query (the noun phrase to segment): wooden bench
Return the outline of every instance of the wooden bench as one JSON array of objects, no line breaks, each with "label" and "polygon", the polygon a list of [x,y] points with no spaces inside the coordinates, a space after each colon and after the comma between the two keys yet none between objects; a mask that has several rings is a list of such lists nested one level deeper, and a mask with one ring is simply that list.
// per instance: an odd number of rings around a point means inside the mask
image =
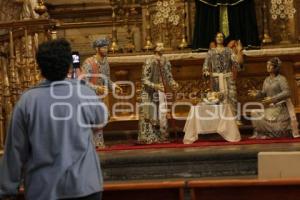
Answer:
[{"label": "wooden bench", "polygon": [[[102,200],[184,200],[184,189],[186,185],[185,181],[139,181],[135,182],[128,182],[108,183],[104,182],[104,190]],[[25,200],[24,195],[24,188],[20,188],[20,193],[17,197],[17,200]]]},{"label": "wooden bench", "polygon": [[103,200],[160,200],[184,200],[184,190],[186,183],[185,181],[145,181],[140,182],[114,183],[105,183],[104,185]]},{"label": "wooden bench", "polygon": [[240,179],[242,180],[223,180],[205,181],[197,180],[188,182],[186,186],[190,189],[191,195],[191,200],[296,200],[300,199],[300,179],[290,180],[266,180],[250,179],[246,180]]},{"label": "wooden bench", "polygon": [[[223,179],[219,180],[190,180],[168,181],[144,181],[128,182],[108,183],[104,183],[103,200],[183,200],[190,195],[190,200],[296,200],[300,199],[300,179],[291,179],[269,180],[247,179],[226,180]],[[24,200],[23,194],[22,190],[18,199],[19,200]],[[189,193],[185,193],[185,191],[189,191]]]}]

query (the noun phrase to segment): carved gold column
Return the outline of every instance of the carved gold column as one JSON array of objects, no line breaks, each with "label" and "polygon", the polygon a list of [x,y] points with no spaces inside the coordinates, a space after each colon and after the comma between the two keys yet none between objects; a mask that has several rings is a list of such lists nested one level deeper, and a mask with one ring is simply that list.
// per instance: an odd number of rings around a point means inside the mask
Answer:
[{"label": "carved gold column", "polygon": [[37,45],[38,41],[36,41],[37,38],[35,34],[33,34],[31,38],[32,43],[31,54],[32,52],[32,57],[33,73],[33,78],[30,80],[32,80],[31,85],[33,85],[37,84],[40,80],[40,74],[37,63],[36,64],[36,59],[35,54],[36,56]]},{"label": "carved gold column", "polygon": [[295,104],[295,108],[298,112],[299,111],[300,105],[300,71],[297,69],[300,69],[300,62],[298,61],[299,62],[294,62],[293,68],[294,70],[294,75],[296,86],[295,84],[296,93]]},{"label": "carved gold column", "polygon": [[[4,116],[4,123],[5,123],[4,127],[7,127],[8,127],[11,114],[12,110],[12,103],[11,98],[12,100],[10,89],[10,84],[8,74],[8,68],[7,70],[8,63],[6,59],[3,59],[2,62],[2,67],[3,85],[3,102],[4,110],[3,108]],[[4,134],[6,129],[4,128]],[[11,45],[9,44],[8,44],[9,46]]]},{"label": "carved gold column", "polygon": [[27,28],[25,28],[25,34],[24,32],[25,42],[25,66],[26,82],[26,87],[29,88],[31,84],[33,78],[32,69],[33,67],[31,62],[32,58],[30,55],[29,50],[29,38]]},{"label": "carved gold column", "polygon": [[268,11],[267,0],[263,0],[263,4],[262,8],[263,14],[263,37],[262,42],[263,44],[267,44],[272,43],[272,38],[270,37],[269,30],[269,26],[268,13],[267,15]]},{"label": "carved gold column", "polygon": [[13,32],[11,28],[9,31],[9,68],[10,76],[9,74],[10,85],[12,97],[12,103],[15,104],[17,100],[18,93],[16,75],[15,64],[15,60],[14,47]]},{"label": "carved gold column", "polygon": [[154,46],[151,40],[151,31],[150,18],[149,5],[149,1],[147,0],[145,1],[146,5],[146,22],[145,20],[146,26],[146,35],[145,39],[146,39],[145,45],[143,49],[147,51],[150,50],[151,50],[155,47]]},{"label": "carved gold column", "polygon": [[[16,64],[17,62],[17,51],[16,53],[17,48],[15,44],[14,46],[14,50],[15,48],[14,55],[14,66],[15,76],[15,80],[16,96],[17,100],[18,100],[23,91],[23,88],[22,83],[20,79],[20,72]],[[21,41],[21,38],[20,39]]]},{"label": "carved gold column", "polygon": [[188,45],[186,40],[187,32],[186,18],[187,14],[186,16],[187,2],[187,0],[183,0],[182,18],[182,28],[181,39],[181,43],[179,44],[179,48],[182,49],[186,48]]},{"label": "carved gold column", "polygon": [[[4,110],[3,101],[3,71],[0,71],[0,149],[3,149],[4,147],[4,142],[5,138],[4,131],[4,121],[3,108]],[[3,59],[5,58],[0,57],[0,65],[2,69],[3,66]]]},{"label": "carved gold column", "polygon": [[19,73],[19,78],[21,86],[20,86],[23,91],[25,88],[25,81],[24,64],[25,60],[24,62],[23,44],[23,42],[21,38],[20,40],[19,40],[15,42],[16,52],[16,64],[15,62],[16,69]]}]

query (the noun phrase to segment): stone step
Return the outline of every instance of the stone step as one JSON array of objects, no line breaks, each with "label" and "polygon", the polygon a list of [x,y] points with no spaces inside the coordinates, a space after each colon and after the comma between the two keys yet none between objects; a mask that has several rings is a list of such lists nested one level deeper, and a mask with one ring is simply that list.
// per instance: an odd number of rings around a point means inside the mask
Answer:
[{"label": "stone step", "polygon": [[244,145],[216,146],[193,148],[187,148],[135,150],[112,151],[104,152],[99,152],[105,181],[121,181],[142,180],[165,179],[196,178],[236,177],[257,176],[257,156],[259,152],[278,151],[294,151],[300,149],[300,143],[294,143],[288,144],[262,144]]}]

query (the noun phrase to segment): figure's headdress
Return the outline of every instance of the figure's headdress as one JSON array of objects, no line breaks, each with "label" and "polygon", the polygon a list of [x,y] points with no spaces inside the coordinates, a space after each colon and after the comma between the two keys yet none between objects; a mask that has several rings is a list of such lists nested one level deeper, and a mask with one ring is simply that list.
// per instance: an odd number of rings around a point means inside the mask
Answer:
[{"label": "figure's headdress", "polygon": [[105,38],[99,38],[101,39],[96,39],[93,43],[93,48],[101,47],[108,46],[109,46],[109,40]]},{"label": "figure's headdress", "polygon": [[164,50],[164,44],[159,42],[160,43],[156,43],[155,48],[155,50],[153,51],[160,52]]}]

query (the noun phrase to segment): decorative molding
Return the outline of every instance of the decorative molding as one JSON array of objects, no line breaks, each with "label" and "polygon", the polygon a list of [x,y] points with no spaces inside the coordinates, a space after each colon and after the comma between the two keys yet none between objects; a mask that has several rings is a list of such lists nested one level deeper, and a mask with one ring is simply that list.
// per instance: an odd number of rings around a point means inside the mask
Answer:
[{"label": "decorative molding", "polygon": [[24,0],[13,0],[12,2],[18,5],[23,5],[25,3]]},{"label": "decorative molding", "polygon": [[27,27],[30,28],[30,27],[47,26],[52,26],[57,25],[58,21],[57,20],[41,19],[29,19],[27,20],[11,21],[1,22],[0,25],[0,29],[15,29]]},{"label": "decorative molding", "polygon": [[101,8],[77,9],[69,9],[51,10],[49,8],[48,14],[49,12],[50,17],[54,19],[58,19],[77,18],[82,18],[83,15],[84,17],[85,18],[96,17],[111,16],[111,7],[109,8]]},{"label": "decorative molding", "polygon": [[[47,8],[49,9],[48,12],[51,18],[56,19],[63,19],[78,18],[82,19],[83,15],[85,19],[95,17],[100,18],[107,17],[111,18],[112,14],[111,4],[95,3],[88,3],[86,4],[66,4],[54,6],[50,4],[50,6],[48,3]],[[130,6],[134,7],[139,15],[141,16],[141,6],[137,4],[134,4]]]},{"label": "decorative molding", "polygon": [[[81,22],[72,22],[62,23],[58,25],[57,29],[69,29],[82,28],[86,28],[103,27],[110,27],[112,23],[112,21],[108,19],[102,19],[101,21],[97,21]],[[134,20],[129,20],[129,24],[136,24],[136,21]],[[142,23],[141,19],[139,19],[137,23],[137,25],[141,25]],[[118,21],[116,24],[117,26],[121,26],[122,24],[122,23]]]}]

